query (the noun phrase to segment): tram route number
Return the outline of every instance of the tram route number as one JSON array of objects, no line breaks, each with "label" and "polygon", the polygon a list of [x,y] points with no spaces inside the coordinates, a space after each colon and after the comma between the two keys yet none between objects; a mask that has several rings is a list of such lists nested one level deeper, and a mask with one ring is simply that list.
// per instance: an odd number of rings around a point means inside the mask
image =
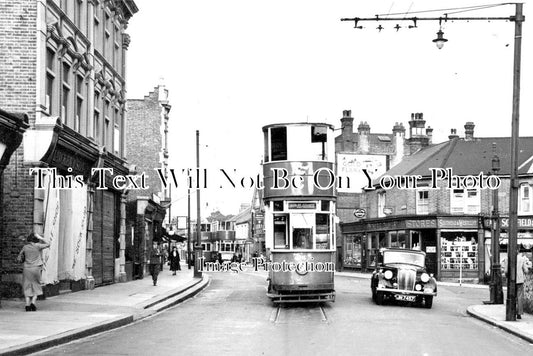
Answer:
[{"label": "tram route number", "polygon": [[395,299],[401,301],[406,301],[411,302],[415,301],[415,296],[411,295],[407,295],[395,294]]}]

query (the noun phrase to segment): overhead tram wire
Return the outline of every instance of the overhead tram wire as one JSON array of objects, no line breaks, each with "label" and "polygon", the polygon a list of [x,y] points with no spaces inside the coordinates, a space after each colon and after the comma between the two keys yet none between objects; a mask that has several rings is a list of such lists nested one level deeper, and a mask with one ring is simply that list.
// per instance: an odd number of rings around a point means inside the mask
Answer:
[{"label": "overhead tram wire", "polygon": [[456,13],[486,9],[490,8],[508,5],[513,5],[516,3],[510,2],[508,3],[491,4],[474,6],[465,7],[449,8],[443,9],[425,10],[409,12],[409,9],[407,12],[382,14],[376,14],[375,17],[386,16],[396,16],[400,15],[428,13],[435,12],[441,12],[455,10],[465,10],[461,11],[453,12]]}]

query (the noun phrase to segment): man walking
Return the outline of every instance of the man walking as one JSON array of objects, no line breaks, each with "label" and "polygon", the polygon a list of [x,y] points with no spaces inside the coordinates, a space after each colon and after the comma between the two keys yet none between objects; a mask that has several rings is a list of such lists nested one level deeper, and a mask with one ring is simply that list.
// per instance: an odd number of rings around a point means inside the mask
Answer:
[{"label": "man walking", "polygon": [[149,266],[149,273],[151,274],[153,282],[153,285],[156,286],[157,282],[158,275],[160,270],[161,262],[161,258],[162,252],[159,246],[159,244],[155,241],[153,241],[152,246],[150,253]]},{"label": "man walking", "polygon": [[517,304],[517,319],[521,319],[521,315],[523,314],[524,296],[524,286],[525,274],[529,273],[531,266],[531,261],[525,256],[523,252],[520,252],[517,257],[516,282]]}]

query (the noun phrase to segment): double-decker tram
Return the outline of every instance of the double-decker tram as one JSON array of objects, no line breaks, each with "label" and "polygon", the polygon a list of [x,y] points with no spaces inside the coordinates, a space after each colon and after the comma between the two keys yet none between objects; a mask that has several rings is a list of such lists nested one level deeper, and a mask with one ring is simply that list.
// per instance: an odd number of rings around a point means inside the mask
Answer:
[{"label": "double-decker tram", "polygon": [[334,285],[335,255],[335,209],[336,197],[334,169],[335,164],[333,126],[322,123],[289,123],[264,126],[264,152],[263,173],[265,216],[265,243],[267,251],[267,260],[264,267],[269,271],[267,296],[275,303],[294,302],[319,302],[334,301],[335,297]]}]

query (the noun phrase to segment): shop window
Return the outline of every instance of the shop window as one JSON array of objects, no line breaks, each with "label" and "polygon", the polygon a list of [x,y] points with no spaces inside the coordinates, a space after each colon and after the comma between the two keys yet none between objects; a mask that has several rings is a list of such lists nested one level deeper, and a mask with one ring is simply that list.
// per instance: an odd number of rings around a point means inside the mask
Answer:
[{"label": "shop window", "polygon": [[478,250],[477,242],[474,236],[457,235],[456,233],[450,233],[449,237],[445,235],[441,236],[441,265],[442,270],[457,270],[461,269],[466,270],[477,270]]},{"label": "shop window", "polygon": [[421,250],[421,235],[419,231],[412,231],[410,232],[411,236],[411,248],[414,249]]},{"label": "shop window", "polygon": [[390,246],[389,240],[386,233],[384,232],[382,232],[378,234],[378,239],[379,243],[378,248],[385,248]]},{"label": "shop window", "polygon": [[428,214],[429,212],[429,191],[427,190],[420,190],[416,192],[416,213],[419,214]]},{"label": "shop window", "polygon": [[531,186],[526,184],[520,186],[519,197],[520,204],[519,205],[519,213],[524,214],[526,214],[531,213],[532,209],[531,200]]},{"label": "shop window", "polygon": [[325,211],[329,212],[330,210],[330,201],[324,200],[322,200],[321,203],[321,211]]},{"label": "shop window", "polygon": [[316,214],[316,249],[330,249],[330,233],[329,214]]},{"label": "shop window", "polygon": [[384,217],[386,216],[384,211],[386,203],[386,194],[385,192],[381,192],[379,193],[378,194],[378,217]]},{"label": "shop window", "polygon": [[283,201],[274,201],[273,204],[273,210],[276,211],[281,211],[285,210],[283,208]]},{"label": "shop window", "polygon": [[277,128],[271,128],[270,132],[271,134],[271,153],[272,161],[287,160],[287,131],[286,127],[279,127]]},{"label": "shop window", "polygon": [[354,235],[347,235],[345,238],[345,244],[343,263],[345,266],[356,267],[360,268],[362,265],[362,250],[361,237]]},{"label": "shop window", "polygon": [[474,189],[453,189],[451,192],[450,206],[450,210],[451,214],[476,214],[480,213],[480,195],[478,190]]},{"label": "shop window", "polygon": [[202,243],[201,245],[203,250],[206,251],[211,251],[211,244],[209,243]]},{"label": "shop window", "polygon": [[288,217],[287,213],[282,215],[275,215],[273,220],[274,226],[274,249],[287,249],[289,248],[287,228],[288,226]]}]

